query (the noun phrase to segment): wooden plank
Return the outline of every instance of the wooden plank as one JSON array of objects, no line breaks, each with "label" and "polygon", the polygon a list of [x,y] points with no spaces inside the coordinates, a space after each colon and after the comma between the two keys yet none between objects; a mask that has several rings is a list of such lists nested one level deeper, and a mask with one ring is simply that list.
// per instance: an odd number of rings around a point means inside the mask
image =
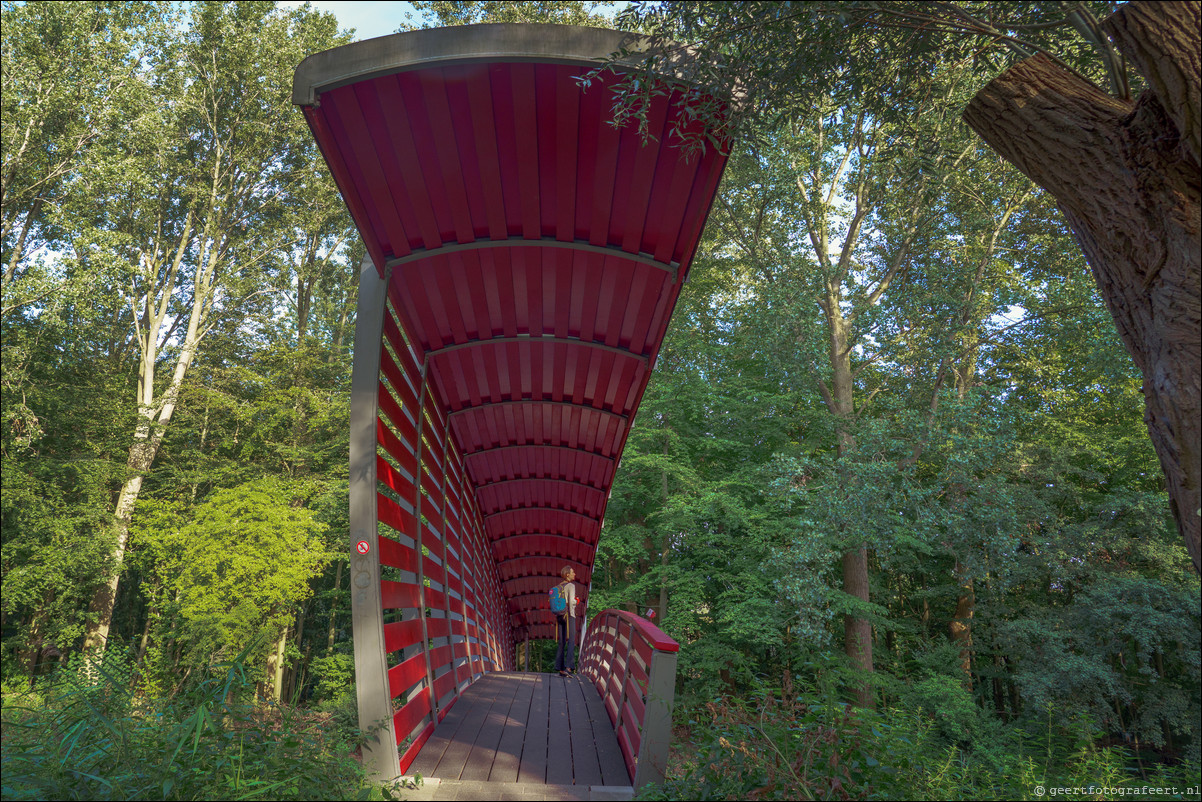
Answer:
[{"label": "wooden plank", "polygon": [[603,780],[602,785],[631,785],[632,779],[629,774],[607,711],[599,693],[591,682],[582,682],[581,688],[589,714],[593,730],[595,748]]},{"label": "wooden plank", "polygon": [[568,785],[573,783],[572,766],[572,743],[570,735],[568,709],[566,694],[566,679],[557,675],[550,675],[548,679],[549,683],[548,746],[546,780],[547,784]]},{"label": "wooden plank", "polygon": [[527,673],[515,674],[516,693],[509,710],[503,733],[499,742],[489,778],[489,782],[517,782],[523,747],[531,711],[531,706],[536,680],[534,675]]},{"label": "wooden plank", "polygon": [[511,676],[501,675],[496,678],[502,681],[493,697],[488,713],[468,757],[460,779],[464,780],[483,781],[488,780],[513,701],[520,682]]},{"label": "wooden plank", "polygon": [[547,766],[548,711],[551,675],[539,674],[536,678],[520,763],[518,782],[545,783]]},{"label": "wooden plank", "polygon": [[575,677],[565,682],[570,731],[573,777],[576,785],[602,785],[602,776],[597,751],[594,744],[595,737],[588,707],[583,694],[587,680]]},{"label": "wooden plank", "polygon": [[409,767],[409,774],[420,774],[424,777],[436,776],[434,772],[445,751],[451,743],[461,727],[471,705],[466,696],[472,690],[469,688],[438,725],[435,731]]},{"label": "wooden plank", "polygon": [[431,776],[453,780],[459,779],[466,765],[467,759],[491,706],[491,698],[504,683],[501,679],[488,674],[468,688],[452,710],[448,718],[461,706],[466,707],[466,712],[459,727],[447,746]]}]

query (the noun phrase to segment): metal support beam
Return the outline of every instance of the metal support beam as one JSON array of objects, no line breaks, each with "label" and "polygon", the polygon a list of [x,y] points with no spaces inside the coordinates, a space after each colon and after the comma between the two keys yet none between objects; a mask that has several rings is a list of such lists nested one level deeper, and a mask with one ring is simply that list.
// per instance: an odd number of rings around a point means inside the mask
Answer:
[{"label": "metal support beam", "polygon": [[551,477],[518,477],[516,478],[498,480],[493,482],[487,482],[476,486],[477,491],[486,488],[506,484],[520,482],[548,482],[566,485],[574,487],[578,487],[604,494],[609,492],[589,483]]},{"label": "metal support beam", "polygon": [[[397,746],[388,681],[383,629],[381,577],[377,520],[376,431],[378,412],[378,387],[387,283],[387,278],[381,279],[370,259],[365,257],[361,267],[354,347],[350,422],[349,507],[353,638],[356,679],[355,683],[360,727],[365,737],[362,750],[362,765],[368,777],[380,783],[400,775]],[[360,553],[358,544],[366,543],[366,553]]]},{"label": "metal support beam", "polygon": [[503,240],[479,240],[463,243],[445,243],[438,248],[417,249],[406,255],[389,259],[385,267],[396,269],[412,263],[424,261],[440,255],[501,248],[540,248],[564,250],[601,255],[607,258],[616,258],[664,271],[669,275],[671,283],[675,283],[680,263],[659,261],[652,254],[632,253],[613,247],[595,245],[583,240],[563,241],[551,238],[531,239],[515,237]]},{"label": "metal support beam", "polygon": [[520,445],[512,445],[496,446],[465,453],[464,459],[516,449],[543,448],[560,449],[608,461],[612,463],[616,461],[614,457],[609,457],[599,453],[569,446],[565,446],[549,444],[522,444]]},{"label": "metal support beam", "polygon": [[581,512],[559,507],[545,506],[519,506],[493,512],[482,516],[485,521],[498,516],[512,513],[528,511],[533,512],[545,512],[564,513],[584,518],[596,524],[600,525],[600,519]]},{"label": "metal support beam", "polygon": [[[507,535],[490,540],[489,544],[492,548],[494,559],[498,555],[496,546],[522,538],[538,538],[540,543],[546,543],[549,538],[554,543],[564,542],[576,545],[595,546],[596,544],[568,535],[560,533],[524,533]],[[514,558],[532,556],[545,557],[570,561],[574,559],[561,553],[548,553],[544,551],[523,552],[499,559],[498,563]]]},{"label": "metal support beam", "polygon": [[424,531],[422,508],[423,497],[422,488],[422,478],[424,471],[423,448],[423,434],[425,419],[425,407],[428,387],[427,376],[428,363],[424,362],[420,365],[420,384],[419,388],[415,444],[415,452],[417,460],[417,475],[414,482],[414,503],[417,532],[414,533],[417,581],[419,592],[419,611],[422,635],[422,650],[425,661],[425,669],[428,695],[430,699],[431,721],[437,722],[438,707],[433,680],[433,671],[428,647],[429,639],[424,590],[425,584],[423,546],[422,542]]},{"label": "metal support beam", "polygon": [[549,399],[515,399],[494,402],[488,401],[454,410],[448,413],[451,418],[475,411],[484,411],[495,408],[536,405],[549,405],[575,408],[583,411],[594,412],[614,417],[624,422],[628,421],[630,416],[615,411],[582,404],[578,404],[568,401],[557,401]]},{"label": "metal support beam", "polygon": [[[665,778],[670,744],[675,681],[677,668],[677,653],[657,650],[652,654],[639,752],[635,777],[633,783],[636,794],[643,787],[650,784],[662,784]],[[627,661],[635,659],[632,649]]]},{"label": "metal support beam", "polygon": [[562,344],[587,347],[591,349],[600,350],[620,356],[638,360],[644,368],[648,367],[650,357],[627,349],[599,342],[570,337],[558,337],[551,335],[519,335],[486,338],[448,345],[427,351],[425,355],[426,360],[455,351],[487,345],[510,344]]},{"label": "metal support beam", "polygon": [[[443,498],[440,508],[442,525],[441,530],[443,559],[442,560],[444,613],[446,622],[448,645],[451,651],[451,664],[456,694],[459,688],[459,673],[455,651],[455,639],[452,626],[450,584],[451,579],[450,566],[450,548],[447,510],[450,504],[449,494],[450,474],[449,454],[450,432],[450,420],[448,416],[445,423],[443,435],[443,450],[441,463],[443,476],[442,494]],[[458,509],[462,510],[464,497],[460,491]]]}]

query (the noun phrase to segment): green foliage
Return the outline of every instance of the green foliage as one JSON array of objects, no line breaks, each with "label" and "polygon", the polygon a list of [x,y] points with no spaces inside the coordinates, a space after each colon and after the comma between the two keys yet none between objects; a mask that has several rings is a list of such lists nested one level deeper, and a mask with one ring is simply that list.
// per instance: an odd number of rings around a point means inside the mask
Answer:
[{"label": "green foliage", "polygon": [[180,531],[184,544],[178,575],[171,580],[179,591],[184,636],[190,642],[194,661],[209,655],[238,652],[253,643],[273,643],[294,612],[295,606],[311,594],[310,581],[332,557],[320,539],[324,527],[304,505],[307,487],[266,478],[218,492],[198,508],[193,521]]},{"label": "green foliage", "polygon": [[[936,721],[924,711],[908,707],[868,710],[832,703],[826,691],[814,686],[794,697],[788,678],[785,691],[760,689],[745,699],[720,698],[676,708],[676,734],[665,785],[645,789],[637,798],[649,800],[691,799],[706,800],[891,799],[942,800],[1037,799],[1051,787],[1107,787],[1119,789],[1102,798],[1124,798],[1116,794],[1141,793],[1143,786],[1197,788],[1197,762],[1142,775],[1132,770],[1132,755],[1121,748],[1099,748],[1059,737],[1023,738],[1016,730],[999,727],[980,735],[971,748],[948,744],[945,721]],[[972,712],[954,700],[946,708],[934,697],[941,689],[956,694],[952,688],[937,681],[918,694],[931,694],[931,710]]]},{"label": "green foliage", "polygon": [[248,687],[244,652],[232,661],[211,666],[190,693],[174,699],[138,699],[133,692],[138,677],[121,651],[110,648],[103,662],[91,669],[65,668],[43,699],[4,696],[3,791],[4,799],[152,799],[175,800],[223,799],[367,799],[369,794],[361,772],[349,755],[349,745],[333,738],[321,727],[289,710],[263,710],[236,701]]},{"label": "green foliage", "polygon": [[489,23],[549,23],[603,27],[609,27],[613,21],[602,12],[614,10],[616,3],[605,0],[598,2],[589,2],[585,0],[537,0],[529,2],[511,2],[499,3],[480,0],[418,0],[410,4],[431,27]]},{"label": "green foliage", "polygon": [[354,659],[352,655],[337,653],[313,659],[311,670],[316,685],[313,697],[314,701],[332,704],[336,706],[354,698]]}]

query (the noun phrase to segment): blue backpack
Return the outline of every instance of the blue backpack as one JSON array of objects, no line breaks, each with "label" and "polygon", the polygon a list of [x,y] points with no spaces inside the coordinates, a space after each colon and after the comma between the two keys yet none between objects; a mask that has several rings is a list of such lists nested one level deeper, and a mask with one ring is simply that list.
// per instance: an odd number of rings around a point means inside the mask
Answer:
[{"label": "blue backpack", "polygon": [[567,608],[567,599],[563,585],[556,585],[549,591],[550,607],[553,614],[557,615],[561,615],[565,613]]}]

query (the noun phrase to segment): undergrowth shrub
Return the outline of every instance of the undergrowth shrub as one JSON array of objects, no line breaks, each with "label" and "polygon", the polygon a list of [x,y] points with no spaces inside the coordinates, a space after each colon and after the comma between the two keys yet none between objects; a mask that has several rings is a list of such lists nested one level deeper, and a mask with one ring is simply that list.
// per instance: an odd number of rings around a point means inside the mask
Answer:
[{"label": "undergrowth shrub", "polygon": [[[996,726],[986,731],[954,705],[952,720],[941,720],[924,707],[863,710],[835,701],[836,695],[815,693],[793,695],[786,691],[762,689],[744,698],[718,697],[705,702],[678,705],[672,753],[664,786],[645,788],[639,799],[660,800],[975,799],[1041,799],[1038,789],[1098,787],[1095,799],[1122,798],[1145,787],[1177,787],[1182,792],[1173,798],[1197,798],[1198,766],[1154,767],[1140,774],[1125,748],[1098,748],[1091,738],[1050,730],[1037,740],[1019,728]],[[931,708],[937,703],[925,690],[922,694]],[[1104,797],[1102,786],[1120,790]],[[965,740],[964,723],[975,731]],[[1194,796],[1183,795],[1192,786]]]},{"label": "undergrowth shrub", "polygon": [[3,714],[3,799],[180,800],[207,799],[366,799],[370,793],[359,767],[349,755],[349,745],[288,709],[252,705],[253,687],[244,667],[245,652],[233,661],[212,666],[203,680],[176,698],[147,700],[136,698],[134,670],[124,655],[112,649],[98,666],[84,666],[81,660],[62,670],[50,686],[39,688],[42,698],[5,696]]}]

